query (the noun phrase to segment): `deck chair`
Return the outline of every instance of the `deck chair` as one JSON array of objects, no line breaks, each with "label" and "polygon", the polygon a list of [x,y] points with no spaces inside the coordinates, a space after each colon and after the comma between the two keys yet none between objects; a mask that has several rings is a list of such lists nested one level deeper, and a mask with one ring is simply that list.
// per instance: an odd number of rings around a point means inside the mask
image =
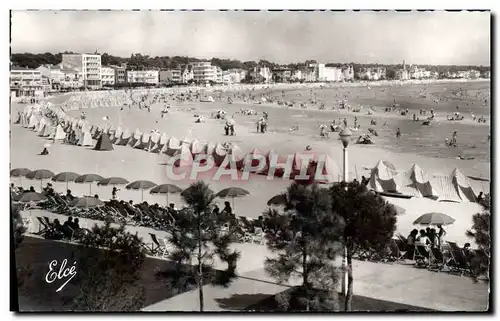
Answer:
[{"label": "deck chair", "polygon": [[433,247],[431,247],[429,253],[429,269],[432,270],[437,270],[438,272],[445,268],[446,264],[444,256],[440,249]]},{"label": "deck chair", "polygon": [[448,242],[450,249],[451,259],[448,263],[454,272],[458,272],[461,276],[465,274],[467,275],[471,275],[473,271],[472,270],[469,259],[466,256],[463,251],[456,243],[452,242]]},{"label": "deck chair", "polygon": [[264,235],[265,237],[265,235],[261,227],[256,227],[252,239],[252,243],[257,243],[261,245],[264,244],[265,240]]},{"label": "deck chair", "polygon": [[394,263],[398,263],[405,260],[405,258],[407,251],[403,249],[402,242],[400,239],[394,240],[396,239],[391,239],[391,240],[388,247],[390,252],[389,251],[388,258]]},{"label": "deck chair", "polygon": [[429,254],[425,246],[420,244],[416,244],[415,247],[414,258],[415,264],[417,267],[421,267],[428,266]]},{"label": "deck chair", "polygon": [[52,226],[52,222],[50,220],[47,216],[43,216],[43,219],[48,226]]},{"label": "deck chair", "polygon": [[149,233],[153,242],[152,241],[151,252],[154,254],[152,255],[157,255],[161,253],[163,258],[164,256],[167,251],[165,244],[165,242],[162,238],[161,242],[156,235],[152,233]]},{"label": "deck chair", "polygon": [[34,234],[41,235],[46,232],[50,229],[50,225],[47,225],[46,223],[41,217],[37,216],[37,219],[39,223],[39,231],[36,233]]}]

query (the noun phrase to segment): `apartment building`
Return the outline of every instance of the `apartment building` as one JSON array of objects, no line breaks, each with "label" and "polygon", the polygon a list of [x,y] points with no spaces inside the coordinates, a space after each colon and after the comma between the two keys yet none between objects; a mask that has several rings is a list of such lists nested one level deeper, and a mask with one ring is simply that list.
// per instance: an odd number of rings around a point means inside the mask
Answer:
[{"label": "apartment building", "polygon": [[176,69],[163,70],[159,72],[159,82],[162,83],[181,83],[182,81],[182,73],[180,68],[176,68]]},{"label": "apartment building", "polygon": [[237,69],[231,69],[223,71],[222,72],[222,84],[227,85],[239,83],[246,77],[246,72],[245,70]]},{"label": "apartment building", "polygon": [[101,56],[97,54],[62,54],[62,65],[64,68],[75,69],[82,74],[84,87],[93,89],[97,89],[101,87]]},{"label": "apartment building", "polygon": [[384,67],[373,67],[369,68],[360,68],[360,69],[356,74],[358,79],[363,80],[379,80],[386,79],[386,68]]},{"label": "apartment building", "polygon": [[288,82],[290,81],[292,77],[292,73],[291,69],[282,67],[280,68],[276,68],[273,70],[274,80],[277,82]]},{"label": "apartment building", "polygon": [[11,95],[15,97],[28,97],[43,96],[45,91],[48,89],[42,82],[42,75],[39,69],[32,69],[20,67],[11,67],[10,76],[10,85]]},{"label": "apartment building", "polygon": [[121,66],[110,66],[114,71],[114,78],[115,84],[123,84],[127,82],[127,78],[126,71],[127,69],[126,64],[122,64]]},{"label": "apartment building", "polygon": [[127,83],[149,84],[154,85],[158,85],[159,81],[159,71],[155,70],[127,70],[126,74],[127,76]]},{"label": "apartment building", "polygon": [[[218,82],[219,76],[219,71],[217,66],[212,66],[210,62],[197,62],[192,64],[193,72],[193,78],[195,82],[199,83]],[[222,79],[222,71],[220,71],[220,76]]]},{"label": "apartment building", "polygon": [[115,72],[114,68],[110,67],[101,67],[101,82],[102,86],[114,86],[116,82],[115,81]]},{"label": "apartment building", "polygon": [[254,67],[250,74],[255,80],[259,82],[270,83],[272,80],[273,74],[269,67],[257,66],[259,67]]}]

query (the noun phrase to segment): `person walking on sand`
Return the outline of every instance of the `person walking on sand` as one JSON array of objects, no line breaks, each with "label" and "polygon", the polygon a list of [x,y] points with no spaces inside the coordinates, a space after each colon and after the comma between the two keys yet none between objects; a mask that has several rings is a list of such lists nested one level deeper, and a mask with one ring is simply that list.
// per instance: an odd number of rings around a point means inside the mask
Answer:
[{"label": "person walking on sand", "polygon": [[396,134],[396,138],[399,139],[400,139],[401,135],[400,127],[399,129],[398,127]]},{"label": "person walking on sand", "polygon": [[343,123],[344,123],[344,127],[347,128],[348,124],[347,120],[348,119],[344,118]]},{"label": "person walking on sand", "polygon": [[454,131],[452,138],[451,144],[454,146],[457,146],[457,133],[458,135],[457,131]]}]

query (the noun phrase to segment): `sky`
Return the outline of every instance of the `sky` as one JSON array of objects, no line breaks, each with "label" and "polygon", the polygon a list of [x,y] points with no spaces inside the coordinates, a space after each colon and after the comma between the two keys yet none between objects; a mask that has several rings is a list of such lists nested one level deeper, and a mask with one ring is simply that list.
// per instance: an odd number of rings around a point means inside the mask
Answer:
[{"label": "sky", "polygon": [[92,53],[96,51],[128,58],[133,53],[155,56],[187,56],[207,59],[212,57],[236,59],[243,61],[263,59],[278,63],[293,63],[312,59],[321,62],[343,63],[347,62],[393,64],[402,63],[445,65],[490,65],[490,12],[484,12],[316,12],[277,12],[207,11],[203,12],[117,11],[13,11],[11,22],[11,49],[13,53],[26,52],[38,53],[49,52],[55,53],[67,51]]}]

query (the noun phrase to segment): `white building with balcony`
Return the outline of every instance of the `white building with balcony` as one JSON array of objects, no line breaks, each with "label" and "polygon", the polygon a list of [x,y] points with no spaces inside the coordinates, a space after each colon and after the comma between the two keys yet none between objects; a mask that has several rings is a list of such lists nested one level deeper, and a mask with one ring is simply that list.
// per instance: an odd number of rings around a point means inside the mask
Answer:
[{"label": "white building with balcony", "polygon": [[218,71],[217,66],[212,66],[210,62],[197,62],[192,64],[193,72],[193,78],[195,82],[199,83],[218,82],[219,74],[222,81],[222,71]]},{"label": "white building with balcony", "polygon": [[10,76],[10,87],[12,95],[17,97],[28,96],[28,97],[43,96],[45,91],[48,89],[46,85],[43,84],[42,79],[42,75],[39,69],[32,69],[20,67],[11,67]]},{"label": "white building with balcony", "polygon": [[154,85],[158,85],[159,83],[159,71],[157,70],[127,70],[126,74],[127,76],[127,83],[149,84]]},{"label": "white building with balcony", "polygon": [[84,87],[88,88],[95,89],[101,88],[101,55],[95,54],[62,54],[62,66],[65,68],[75,69],[82,74],[84,85]]},{"label": "white building with balcony", "polygon": [[102,86],[114,86],[116,82],[115,81],[115,69],[111,67],[101,67],[101,82]]},{"label": "white building with balcony", "polygon": [[182,79],[182,73],[180,68],[175,69],[163,70],[159,72],[159,82],[162,83],[181,83]]}]

